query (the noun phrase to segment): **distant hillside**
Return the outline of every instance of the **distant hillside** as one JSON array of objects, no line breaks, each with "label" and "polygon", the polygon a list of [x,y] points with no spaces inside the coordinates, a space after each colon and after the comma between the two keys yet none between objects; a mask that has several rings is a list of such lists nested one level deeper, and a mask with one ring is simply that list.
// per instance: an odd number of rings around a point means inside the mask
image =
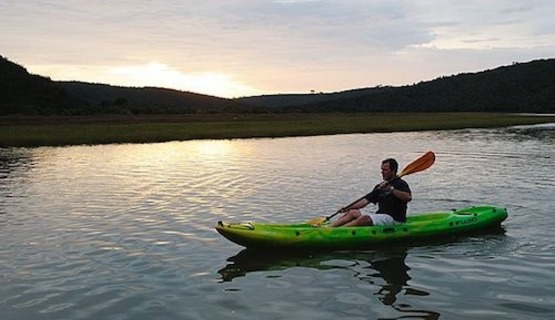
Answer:
[{"label": "distant hillside", "polygon": [[555,59],[548,59],[516,64],[476,73],[469,73],[440,78],[410,86],[394,87],[389,86],[352,90],[337,93],[319,94],[276,95],[240,98],[239,101],[259,107],[263,106],[284,112],[330,112],[334,111],[349,112],[393,111],[482,111],[555,113]]},{"label": "distant hillside", "polygon": [[179,114],[202,113],[246,112],[255,108],[247,107],[240,102],[227,99],[163,88],[147,87],[140,88],[132,87],[123,87],[100,84],[93,84],[81,82],[58,82],[62,87],[74,96],[86,102],[95,109],[104,110],[111,110],[111,113],[156,114]]},{"label": "distant hillside", "polygon": [[84,106],[84,102],[70,95],[62,88],[48,78],[36,75],[29,74],[27,70],[23,67],[13,63],[1,56],[0,57],[0,115],[17,114],[29,114],[38,115],[63,113],[64,110],[70,112]]},{"label": "distant hillside", "polygon": [[235,99],[249,105],[269,108],[272,109],[278,109],[286,107],[299,107],[312,105],[346,99],[355,98],[361,95],[373,94],[384,90],[383,86],[373,88],[357,89],[333,93],[291,94],[264,95],[239,98]]},{"label": "distant hillside", "polygon": [[42,76],[30,74],[25,68],[12,62],[0,56],[0,115],[80,115],[103,114],[176,114],[199,113],[254,112],[257,107],[245,106],[240,102],[221,98],[169,89],[148,87],[144,88],[124,87],[78,82],[58,82]]},{"label": "distant hillside", "polygon": [[45,77],[29,74],[25,68],[0,56],[0,115],[24,114],[29,115],[77,115],[100,114],[169,114],[214,113],[307,112],[353,112],[420,111],[432,112],[443,111],[531,112],[544,113],[555,113],[555,59],[538,60],[501,67],[476,73],[466,73],[419,83],[415,85],[395,87],[389,86],[357,89],[334,93],[304,94],[284,94],[228,99],[169,89],[148,87],[140,88],[78,82],[57,82]]}]

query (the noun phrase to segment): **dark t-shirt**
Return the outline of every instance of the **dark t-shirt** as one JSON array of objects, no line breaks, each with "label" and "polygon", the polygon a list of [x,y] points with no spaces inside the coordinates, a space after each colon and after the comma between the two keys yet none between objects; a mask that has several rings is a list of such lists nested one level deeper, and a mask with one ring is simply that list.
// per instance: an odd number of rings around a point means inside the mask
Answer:
[{"label": "dark t-shirt", "polygon": [[[406,222],[407,202],[403,201],[395,196],[389,191],[382,191],[376,188],[373,191],[365,196],[365,199],[372,203],[378,204],[378,209],[376,213],[384,213],[389,215],[393,217],[395,221],[402,222]],[[389,183],[396,189],[402,191],[409,192],[410,194],[411,191],[408,183],[401,179],[397,179]]]}]

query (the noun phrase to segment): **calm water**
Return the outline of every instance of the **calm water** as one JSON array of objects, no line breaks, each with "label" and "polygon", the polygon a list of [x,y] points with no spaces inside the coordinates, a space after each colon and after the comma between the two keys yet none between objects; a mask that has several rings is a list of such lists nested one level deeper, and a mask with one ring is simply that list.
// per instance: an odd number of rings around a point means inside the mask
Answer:
[{"label": "calm water", "polygon": [[[488,130],[472,130],[221,141],[195,141],[152,144],[0,149],[0,319],[337,319],[555,319],[555,231],[555,125]],[[510,215],[502,232],[428,243],[362,251],[293,254],[253,253],[222,239],[212,228],[218,220],[281,222],[296,222],[330,214],[367,192],[380,178],[380,159],[394,155],[403,166],[430,149],[436,152],[437,162],[427,171],[407,177],[415,195],[409,209],[413,213],[454,208],[475,204],[496,204],[508,208]]]}]

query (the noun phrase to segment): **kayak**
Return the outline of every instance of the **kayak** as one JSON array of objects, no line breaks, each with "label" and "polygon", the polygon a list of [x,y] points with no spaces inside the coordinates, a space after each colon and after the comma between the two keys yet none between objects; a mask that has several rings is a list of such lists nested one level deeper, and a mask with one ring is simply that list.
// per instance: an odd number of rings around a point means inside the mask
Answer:
[{"label": "kayak", "polygon": [[239,245],[249,248],[316,249],[354,249],[374,247],[378,245],[411,240],[444,239],[451,236],[481,231],[497,227],[508,217],[507,209],[498,206],[482,205],[462,208],[449,211],[433,212],[408,215],[406,223],[389,226],[370,226],[340,227],[332,228],[327,225],[315,226],[307,223],[293,224],[269,224],[249,222],[243,223],[227,223],[219,221],[215,227],[222,236]]}]

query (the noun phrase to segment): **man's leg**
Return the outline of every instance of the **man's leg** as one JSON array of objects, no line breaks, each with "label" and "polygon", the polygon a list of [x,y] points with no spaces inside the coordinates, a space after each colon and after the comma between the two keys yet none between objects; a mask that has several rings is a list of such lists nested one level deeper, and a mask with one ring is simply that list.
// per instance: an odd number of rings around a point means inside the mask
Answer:
[{"label": "man's leg", "polygon": [[336,227],[345,225],[357,219],[361,216],[361,214],[360,210],[356,209],[351,209],[337,220],[330,224],[331,227]]},{"label": "man's leg", "polygon": [[372,218],[368,215],[360,215],[359,217],[345,224],[344,226],[370,226],[374,225]]}]

